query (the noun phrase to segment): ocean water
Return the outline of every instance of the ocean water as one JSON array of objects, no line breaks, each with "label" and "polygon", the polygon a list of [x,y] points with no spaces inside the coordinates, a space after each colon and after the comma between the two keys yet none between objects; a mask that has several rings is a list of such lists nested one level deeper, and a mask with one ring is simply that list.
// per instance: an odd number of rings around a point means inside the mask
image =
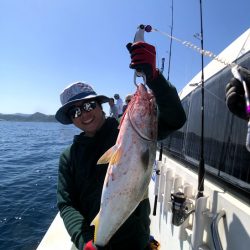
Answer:
[{"label": "ocean water", "polygon": [[73,136],[80,131],[71,125],[65,126],[58,123],[22,122],[10,122],[0,121],[0,249],[9,250],[29,250],[36,249],[54,218],[58,211],[56,205],[56,192],[58,163],[60,154],[66,147],[72,143]]}]

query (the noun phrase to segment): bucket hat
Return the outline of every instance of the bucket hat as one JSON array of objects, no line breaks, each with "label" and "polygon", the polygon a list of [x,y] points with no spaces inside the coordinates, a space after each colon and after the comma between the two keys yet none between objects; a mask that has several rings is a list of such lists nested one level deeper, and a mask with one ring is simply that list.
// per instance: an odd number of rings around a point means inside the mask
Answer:
[{"label": "bucket hat", "polygon": [[102,95],[97,95],[97,94],[90,85],[84,82],[75,82],[77,83],[73,83],[64,89],[62,93],[60,95],[60,100],[62,105],[58,110],[56,113],[55,117],[60,123],[65,124],[72,124],[72,120],[68,117],[67,113],[70,107],[76,102],[83,100],[87,100],[91,99],[92,100],[96,100],[101,104],[109,101],[109,97]]}]

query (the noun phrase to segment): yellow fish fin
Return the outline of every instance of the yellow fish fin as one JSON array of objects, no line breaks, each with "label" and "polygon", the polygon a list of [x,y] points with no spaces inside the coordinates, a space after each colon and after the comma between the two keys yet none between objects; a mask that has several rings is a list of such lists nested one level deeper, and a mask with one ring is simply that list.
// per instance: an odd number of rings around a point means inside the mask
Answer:
[{"label": "yellow fish fin", "polygon": [[109,163],[116,153],[116,152],[118,148],[118,147],[119,146],[115,145],[112,147],[103,154],[98,161],[97,164],[105,164]]},{"label": "yellow fish fin", "polygon": [[112,157],[112,156],[116,149],[116,145],[115,145],[112,147],[103,154],[99,159],[97,163],[98,164],[105,164],[109,163]]},{"label": "yellow fish fin", "polygon": [[117,149],[112,156],[111,161],[110,159],[110,163],[111,165],[115,165],[120,161],[122,154],[122,150],[120,146],[118,149],[117,147]]},{"label": "yellow fish fin", "polygon": [[99,223],[99,215],[100,217],[99,212],[91,223],[91,225],[94,225],[95,226],[94,237],[94,243],[96,240],[96,235],[97,233],[96,232],[98,231]]}]

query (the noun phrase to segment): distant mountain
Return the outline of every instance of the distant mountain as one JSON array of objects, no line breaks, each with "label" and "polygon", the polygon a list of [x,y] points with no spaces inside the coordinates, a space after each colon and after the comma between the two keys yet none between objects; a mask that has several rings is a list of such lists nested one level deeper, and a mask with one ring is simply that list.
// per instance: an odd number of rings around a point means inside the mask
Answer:
[{"label": "distant mountain", "polygon": [[30,114],[27,114],[17,113],[12,114],[15,115],[26,117],[30,116]]},{"label": "distant mountain", "polygon": [[46,115],[42,113],[37,112],[33,114],[23,114],[19,113],[13,114],[1,114],[0,112],[0,121],[12,121],[29,122],[57,122],[54,115]]}]

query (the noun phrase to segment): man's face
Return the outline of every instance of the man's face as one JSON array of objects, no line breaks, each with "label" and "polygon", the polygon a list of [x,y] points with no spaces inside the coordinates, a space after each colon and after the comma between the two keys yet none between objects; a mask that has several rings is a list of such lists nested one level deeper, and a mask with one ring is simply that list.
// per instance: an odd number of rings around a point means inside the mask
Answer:
[{"label": "man's face", "polygon": [[109,104],[111,107],[114,106],[114,100],[110,99],[109,102]]},{"label": "man's face", "polygon": [[[87,136],[91,137],[95,135],[97,131],[101,128],[104,123],[105,119],[102,108],[101,107],[97,102],[93,101],[80,101],[74,104],[73,113],[74,115],[75,109],[77,113],[77,107],[79,112],[76,116],[72,115],[71,116],[72,121],[74,125],[85,132],[86,136]],[[88,107],[91,107],[91,105],[95,108],[90,108],[90,111],[83,110],[86,106],[88,110]],[[97,105],[93,105],[93,102],[96,104]],[[70,110],[73,108],[69,109]]]}]

